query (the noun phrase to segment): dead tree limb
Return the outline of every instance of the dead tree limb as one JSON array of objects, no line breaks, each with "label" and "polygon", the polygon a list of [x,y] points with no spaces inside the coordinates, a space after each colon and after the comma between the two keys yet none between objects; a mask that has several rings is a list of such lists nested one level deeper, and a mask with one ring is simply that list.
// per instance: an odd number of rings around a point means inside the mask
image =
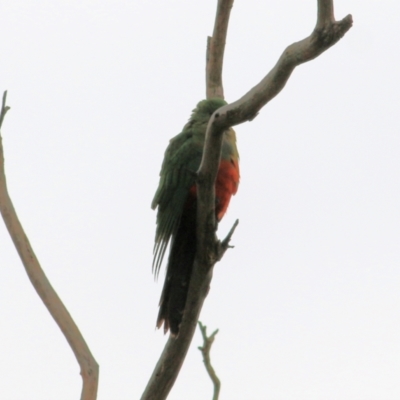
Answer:
[{"label": "dead tree limb", "polygon": [[203,361],[207,372],[213,384],[214,389],[213,394],[213,400],[218,400],[221,386],[220,380],[216,374],[214,369],[211,363],[210,354],[211,348],[213,343],[215,339],[216,334],[218,333],[218,329],[213,332],[210,336],[207,336],[207,327],[205,326],[199,321],[198,323],[203,339],[203,346],[197,347],[201,352],[203,357]]},{"label": "dead tree limb", "polygon": [[[81,374],[83,381],[83,385],[81,395],[81,400],[95,400],[97,396],[98,381],[99,375],[99,367],[77,326],[68,311],[51,285],[40,265],[20,222],[17,215],[8,192],[4,166],[4,157],[1,134],[0,135],[0,210],[6,226],[12,239],[30,280],[36,291],[64,335],[75,355],[81,369]],[[10,109],[6,104],[6,100],[7,92],[4,92],[0,117],[0,130],[6,113]]]},{"label": "dead tree limb", "polygon": [[[215,204],[215,181],[219,164],[223,133],[228,128],[254,119],[260,110],[264,106],[282,90],[294,69],[301,64],[314,59],[339,41],[352,26],[352,18],[350,14],[340,21],[335,21],[333,11],[333,0],[318,0],[317,24],[310,36],[287,47],[276,64],[260,83],[238,100],[217,110],[210,119],[208,126],[202,161],[198,171],[197,194],[197,251],[184,314],[178,338],[169,338],[144,392],[141,400],[165,400],[179,373],[193,336],[202,305],[208,292],[214,266],[221,258],[229,244],[226,240],[219,242],[216,237]],[[226,33],[232,1],[219,0],[213,38],[209,40],[207,68],[207,96],[223,97],[222,80],[222,61]],[[219,37],[215,32],[219,32],[218,23],[226,28],[221,28]],[[212,73],[211,68],[215,69]]]},{"label": "dead tree limb", "polygon": [[233,4],[233,0],[218,0],[216,16],[214,26],[213,36],[207,38],[206,69],[206,95],[207,99],[214,98],[220,98],[224,99],[224,95],[222,79],[223,62],[225,46],[230,14]]},{"label": "dead tree limb", "polygon": [[[201,264],[199,269],[199,261],[195,259],[194,269],[190,283],[186,306],[178,337],[174,337],[170,336],[167,342],[145,390],[141,398],[143,400],[156,400],[166,399],[178,375],[188,350],[194,334],[201,309],[208,292],[212,276],[212,270],[208,268],[204,268]],[[229,239],[233,232],[231,232],[223,242],[224,244],[215,249],[221,257],[226,249],[229,247]]]}]

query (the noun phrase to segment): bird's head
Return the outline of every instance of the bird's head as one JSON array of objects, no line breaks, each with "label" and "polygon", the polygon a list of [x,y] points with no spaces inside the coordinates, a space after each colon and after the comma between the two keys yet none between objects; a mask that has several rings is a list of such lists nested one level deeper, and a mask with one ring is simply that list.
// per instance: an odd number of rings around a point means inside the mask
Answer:
[{"label": "bird's head", "polygon": [[214,112],[221,107],[228,104],[225,100],[218,98],[209,99],[200,101],[195,108],[192,113],[190,120],[194,122],[207,123]]}]

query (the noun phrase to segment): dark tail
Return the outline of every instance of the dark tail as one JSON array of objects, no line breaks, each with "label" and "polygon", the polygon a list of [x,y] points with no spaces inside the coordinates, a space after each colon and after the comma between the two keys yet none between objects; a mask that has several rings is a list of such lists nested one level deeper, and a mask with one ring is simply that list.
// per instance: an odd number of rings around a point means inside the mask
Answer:
[{"label": "dark tail", "polygon": [[157,327],[160,328],[164,322],[164,331],[165,333],[170,329],[172,335],[178,336],[179,328],[184,312],[196,250],[196,202],[188,200],[181,218],[178,230],[173,239],[168,260],[166,277],[160,301],[160,307],[157,322]]}]

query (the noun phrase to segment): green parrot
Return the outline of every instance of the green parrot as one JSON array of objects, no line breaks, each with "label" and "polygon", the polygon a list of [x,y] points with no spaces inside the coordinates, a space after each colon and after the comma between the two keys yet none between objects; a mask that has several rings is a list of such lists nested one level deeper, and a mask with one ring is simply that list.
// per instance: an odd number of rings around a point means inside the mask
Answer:
[{"label": "green parrot", "polygon": [[[195,173],[200,167],[208,122],[212,114],[219,108],[227,104],[223,99],[211,99],[200,101],[180,134],[171,139],[165,153],[160,175],[159,185],[151,205],[152,209],[158,208],[157,215],[157,224],[154,249],[153,272],[157,276],[170,239],[171,243],[166,273],[166,277],[160,300],[157,327],[160,328],[164,323],[164,333],[170,330],[172,335],[177,336],[185,308],[186,301],[196,250],[196,182]],[[219,222],[227,210],[232,195],[237,192],[239,181],[239,156],[236,144],[236,136],[234,130],[230,128],[224,132],[220,164],[216,181],[216,218]]]}]

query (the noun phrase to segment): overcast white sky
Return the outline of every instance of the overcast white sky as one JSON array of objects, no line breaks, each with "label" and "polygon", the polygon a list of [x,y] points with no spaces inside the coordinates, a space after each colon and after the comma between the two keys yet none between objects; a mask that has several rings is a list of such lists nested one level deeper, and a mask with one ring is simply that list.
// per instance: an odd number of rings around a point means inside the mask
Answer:
[{"label": "overcast white sky", "polygon": [[[335,0],[337,19],[352,12],[355,24],[342,41],[317,59],[296,69],[283,92],[266,107],[254,121],[237,127],[241,164],[241,185],[219,230],[223,237],[237,217],[241,221],[232,241],[235,246],[216,267],[212,286],[200,319],[211,329],[220,328],[212,353],[213,364],[222,381],[221,399],[320,400],[389,400],[400,399],[400,160],[399,107],[400,103],[399,2],[386,0]],[[151,273],[155,214],[150,208],[165,147],[171,137],[179,133],[197,102],[204,98],[205,38],[212,32],[216,0],[91,1],[87,0],[53,1],[2,0],[0,7],[0,91],[7,89],[10,109],[2,130],[9,188],[14,204],[42,266],[83,333],[100,366],[99,400],[139,399],[167,338],[154,328],[162,282],[155,283]],[[0,223],[0,398],[6,400],[79,399],[81,387],[79,368],[65,340],[31,286],[4,226]],[[309,35],[316,22],[316,0],[236,0],[232,13],[226,49],[224,79],[227,101],[235,101],[267,73],[286,46]],[[202,340],[197,333],[170,400],[211,399],[212,389],[197,349]]]}]

